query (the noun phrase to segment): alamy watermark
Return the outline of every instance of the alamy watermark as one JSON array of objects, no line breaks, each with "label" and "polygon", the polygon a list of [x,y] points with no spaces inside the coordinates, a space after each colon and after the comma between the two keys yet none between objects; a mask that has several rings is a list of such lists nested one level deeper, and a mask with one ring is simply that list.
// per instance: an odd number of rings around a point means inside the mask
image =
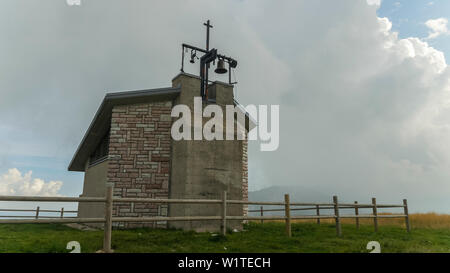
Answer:
[{"label": "alamy watermark", "polygon": [[367,247],[366,245],[367,250],[371,250],[370,254],[371,253],[381,253],[381,246],[379,242],[377,241],[370,241],[369,243],[368,241]]},{"label": "alamy watermark", "polygon": [[81,0],[66,0],[66,3],[70,6],[80,6],[81,4]]},{"label": "alamy watermark", "polygon": [[203,106],[201,97],[194,97],[194,114],[188,105],[181,104],[177,105],[172,108],[171,116],[178,119],[172,124],[171,133],[172,138],[177,141],[182,140],[236,140],[244,140],[246,136],[246,127],[248,130],[247,140],[261,140],[260,151],[274,151],[278,149],[279,145],[279,105],[270,105],[270,131],[269,129],[268,105],[249,105],[245,107],[230,105],[225,105],[225,114],[222,106],[215,104],[209,104],[203,110]]}]

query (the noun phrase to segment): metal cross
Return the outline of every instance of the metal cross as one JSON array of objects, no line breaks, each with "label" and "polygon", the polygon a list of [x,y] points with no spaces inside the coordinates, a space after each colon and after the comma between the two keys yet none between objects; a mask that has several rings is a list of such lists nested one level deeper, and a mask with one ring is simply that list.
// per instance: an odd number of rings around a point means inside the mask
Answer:
[{"label": "metal cross", "polygon": [[207,23],[204,23],[204,24],[206,27],[207,28],[206,33],[206,51],[209,51],[209,34],[210,28],[214,28],[213,27],[210,23],[210,20],[207,20]]}]

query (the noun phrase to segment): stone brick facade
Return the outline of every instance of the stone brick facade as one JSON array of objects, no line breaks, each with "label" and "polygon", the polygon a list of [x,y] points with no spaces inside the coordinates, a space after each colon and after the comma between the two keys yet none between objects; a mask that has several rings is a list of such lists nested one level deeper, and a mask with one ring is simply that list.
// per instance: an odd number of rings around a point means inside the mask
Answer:
[{"label": "stone brick facade", "polygon": [[[242,187],[243,199],[244,201],[248,201],[248,140],[247,138],[248,134],[246,134],[246,138],[243,142],[243,155],[242,162],[243,168],[242,181]],[[243,208],[243,212],[244,216],[248,216],[248,205],[244,205]]]},{"label": "stone brick facade", "polygon": [[[115,106],[112,110],[107,181],[114,184],[114,197],[168,198],[171,148],[171,138],[170,134],[171,120],[170,114],[172,105],[172,101]],[[167,216],[167,204],[133,203],[115,203],[113,209],[113,216],[128,217]],[[167,223],[114,223],[119,227],[154,227],[158,226],[164,227]]]}]

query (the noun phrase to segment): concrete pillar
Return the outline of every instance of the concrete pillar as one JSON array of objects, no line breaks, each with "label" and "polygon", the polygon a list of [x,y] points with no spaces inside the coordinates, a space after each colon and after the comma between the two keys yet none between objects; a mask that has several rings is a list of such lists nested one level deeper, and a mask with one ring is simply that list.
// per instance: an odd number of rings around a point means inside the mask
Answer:
[{"label": "concrete pillar", "polygon": [[[171,168],[169,187],[169,198],[206,199],[221,199],[222,193],[227,190],[229,200],[243,200],[243,185],[244,177],[243,166],[247,164],[244,158],[244,141],[240,140],[227,141],[223,140],[215,140],[211,141],[203,140],[184,140],[176,141],[172,139]],[[200,96],[200,79],[196,76],[182,73],[173,79],[173,86],[181,86],[181,93],[174,103],[188,105],[193,113],[193,102],[194,96]],[[169,209],[169,216],[221,216],[221,205],[187,204],[170,204]],[[222,105],[225,119],[225,105],[234,105],[232,85],[216,82],[209,87],[215,91],[217,105]],[[191,222],[170,222],[169,226],[188,230],[192,229],[200,231],[220,231],[220,221],[193,221]],[[228,205],[227,214],[231,216],[243,216],[243,205]],[[241,228],[241,221],[227,221],[227,228]],[[203,119],[203,124],[209,119]]]}]

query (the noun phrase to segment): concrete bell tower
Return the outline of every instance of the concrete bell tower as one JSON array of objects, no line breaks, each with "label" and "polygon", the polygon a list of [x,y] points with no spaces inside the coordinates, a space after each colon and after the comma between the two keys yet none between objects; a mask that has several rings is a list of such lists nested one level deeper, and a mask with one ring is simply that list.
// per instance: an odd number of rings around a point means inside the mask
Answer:
[{"label": "concrete bell tower", "polygon": [[[234,200],[247,200],[248,194],[247,161],[247,140],[235,140],[186,140],[172,141],[172,155],[169,194],[170,198],[177,199],[181,198],[190,199],[221,199],[224,191],[227,191],[227,199]],[[181,104],[188,105],[192,113],[194,113],[193,105],[194,97],[200,97],[200,89],[201,79],[197,76],[181,73],[173,79],[173,86],[180,86],[181,92],[174,104]],[[221,216],[221,204],[215,204],[207,205],[203,204],[171,204],[169,208],[169,216]],[[234,106],[233,85],[217,81],[208,86],[209,93],[215,94],[215,103],[221,107],[225,114],[225,106],[230,105]],[[212,221],[197,221],[183,222],[169,222],[169,226],[188,230],[209,231],[216,231],[219,224]],[[231,216],[241,216],[245,213],[243,205],[228,205],[227,214]],[[228,229],[240,229],[242,221],[228,221]],[[203,103],[203,109],[209,104]],[[208,120],[204,118],[202,125]],[[193,132],[196,128],[190,128]]]}]

